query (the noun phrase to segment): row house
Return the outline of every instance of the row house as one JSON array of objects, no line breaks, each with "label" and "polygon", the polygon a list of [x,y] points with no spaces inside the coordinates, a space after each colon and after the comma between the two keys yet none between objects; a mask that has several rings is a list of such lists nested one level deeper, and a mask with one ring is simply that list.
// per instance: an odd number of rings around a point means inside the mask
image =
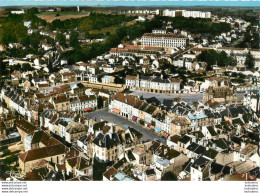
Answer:
[{"label": "row house", "polygon": [[178,79],[172,78],[167,79],[163,79],[158,77],[152,77],[144,76],[140,78],[139,79],[139,75],[135,76],[128,76],[127,74],[126,79],[126,87],[130,89],[136,89],[144,91],[152,92],[157,93],[170,93],[179,92],[180,90],[180,82],[182,82]]},{"label": "row house", "polygon": [[69,112],[70,110],[70,101],[65,94],[64,94],[54,97],[51,98],[50,101],[54,106],[55,110],[58,112]]},{"label": "row house", "polygon": [[184,116],[178,116],[174,118],[171,123],[170,134],[173,135],[180,135],[188,133],[189,130],[190,132],[191,120]]},{"label": "row house", "polygon": [[250,107],[254,112],[258,112],[260,109],[260,105],[259,98],[260,100],[259,94],[259,90],[257,89],[253,90],[251,90],[246,92],[244,96],[243,103],[243,105],[249,108]]},{"label": "row house", "polygon": [[165,137],[168,137],[168,134],[170,134],[170,125],[166,123],[166,116],[167,116],[166,112],[160,112],[158,113],[153,116],[155,125],[154,124],[154,129],[158,132],[162,133]]},{"label": "row house", "polygon": [[70,143],[75,142],[77,142],[78,139],[87,134],[88,130],[88,127],[86,125],[82,125],[78,123],[74,122],[72,122],[68,124],[66,128],[65,135],[65,140]]},{"label": "row house", "polygon": [[74,111],[78,112],[83,111],[88,111],[93,110],[97,108],[97,99],[95,95],[85,95],[83,96],[77,96],[73,98],[70,99],[70,111]]},{"label": "row house", "polygon": [[5,129],[7,129],[7,130],[12,128],[14,126],[15,120],[16,119],[14,115],[12,114],[6,113],[2,113],[1,115],[0,122],[1,125],[1,121],[3,125],[4,123]]},{"label": "row house", "polygon": [[228,166],[220,164],[205,158],[201,156],[195,160],[192,161],[192,163],[190,163],[190,173],[191,181],[224,181],[229,180],[229,178],[234,171],[233,170],[233,169]]},{"label": "row house", "polygon": [[47,109],[45,110],[40,114],[39,119],[40,123],[40,127],[49,128],[49,131],[50,129],[53,133],[53,130],[51,128],[50,122],[53,116],[55,115],[57,118],[57,115],[53,112],[55,111]]},{"label": "row house", "polygon": [[61,163],[60,165],[56,164],[58,168],[62,168],[63,165],[65,165],[66,174],[68,175],[73,174],[71,175],[75,178],[82,176],[85,176],[91,179],[92,179],[93,173],[93,166],[91,160],[89,160],[81,156],[77,156],[75,157],[71,157],[65,160],[65,163],[62,165]]},{"label": "row house", "polygon": [[85,79],[87,81],[91,83],[98,83],[99,81],[98,80],[98,76],[93,74],[86,74]]},{"label": "row house", "polygon": [[208,125],[208,119],[207,115],[201,112],[196,114],[192,114],[184,115],[189,118],[191,123],[191,129],[194,130],[200,127],[200,126],[204,126]]},{"label": "row house", "polygon": [[15,111],[24,116],[28,116],[29,112],[28,113],[27,103],[19,93],[13,89],[12,89],[9,87],[5,88],[7,89],[3,88],[1,91],[1,99],[3,102],[4,100],[7,105],[7,107],[13,111]]},{"label": "row house", "polygon": [[190,129],[190,120],[186,117],[181,118],[183,123],[180,121],[174,125],[173,120],[175,116],[173,113],[165,112],[162,111],[155,106],[142,101],[136,97],[131,95],[126,95],[122,93],[117,93],[112,100],[109,106],[110,111],[118,114],[127,118],[131,120],[136,121],[148,127],[152,128],[166,137],[170,134],[172,134],[175,132],[180,134],[185,133]]},{"label": "row house", "polygon": [[[173,165],[181,158],[182,160],[182,154],[175,150],[165,145],[161,145],[155,149],[153,144],[150,148],[150,151],[152,146],[153,156],[153,164],[151,164],[151,166],[155,171],[157,179],[161,179],[161,178],[166,172],[174,170],[173,169]],[[185,159],[186,161],[189,159]]]},{"label": "row house", "polygon": [[77,77],[75,73],[73,72],[63,72],[65,73],[61,73],[62,82],[64,83],[75,82],[77,81]]},{"label": "row house", "polygon": [[109,110],[112,112],[119,114],[127,118],[135,121],[139,121],[140,123],[145,125],[147,126],[151,125],[152,121],[154,121],[153,114],[159,111],[156,107],[138,99],[137,97],[130,95],[126,95],[122,93],[117,93],[109,106]]},{"label": "row house", "polygon": [[55,129],[59,136],[66,140],[66,135],[68,140],[68,136],[66,132],[67,131],[67,127],[72,121],[73,123],[73,120],[68,118],[59,118],[55,123]]},{"label": "row house", "polygon": [[78,137],[77,144],[77,145],[83,152],[84,153],[87,155],[91,155],[93,154],[92,150],[92,146],[93,136],[91,133],[89,133],[85,135],[79,138]]}]

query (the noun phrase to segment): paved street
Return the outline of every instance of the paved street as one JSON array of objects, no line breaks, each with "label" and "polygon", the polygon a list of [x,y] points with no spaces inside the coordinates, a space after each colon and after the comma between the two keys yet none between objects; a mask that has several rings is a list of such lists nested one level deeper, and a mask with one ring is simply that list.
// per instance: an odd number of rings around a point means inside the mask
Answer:
[{"label": "paved street", "polygon": [[163,143],[165,143],[167,142],[154,132],[142,127],[142,126],[139,125],[121,117],[111,113],[109,113],[107,108],[105,109],[100,110],[85,114],[84,116],[88,118],[96,119],[96,121],[100,121],[101,119],[106,120],[113,123],[117,124],[126,129],[129,127],[131,127],[137,130],[143,134],[143,140],[149,140],[147,139],[154,140],[155,138],[159,140]]},{"label": "paved street", "polygon": [[[130,93],[131,95],[140,96],[144,95],[142,96],[145,98],[155,97],[162,102],[163,102],[164,99],[171,99],[179,97],[183,99],[184,101],[189,102],[193,102],[204,99],[203,98],[203,93],[194,93],[184,94],[186,93],[180,94],[165,94],[153,93],[138,91],[132,91],[134,92]],[[242,93],[237,93],[237,96],[242,99],[244,95],[244,92],[240,92]]]},{"label": "paved street", "polygon": [[184,101],[188,102],[192,102],[200,100],[204,99],[203,98],[203,93],[186,94],[166,94],[152,93],[139,91],[135,91],[129,94],[139,96],[141,96],[143,95],[144,98],[149,98],[154,96],[162,102],[163,102],[164,99],[171,99],[179,97],[183,99]]}]

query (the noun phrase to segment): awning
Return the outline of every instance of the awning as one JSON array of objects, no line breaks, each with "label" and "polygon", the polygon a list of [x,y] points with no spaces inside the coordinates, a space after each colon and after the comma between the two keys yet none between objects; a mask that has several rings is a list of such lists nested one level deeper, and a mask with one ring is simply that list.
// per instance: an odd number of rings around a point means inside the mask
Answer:
[{"label": "awning", "polygon": [[112,111],[118,113],[120,113],[120,110],[116,108],[113,108]]},{"label": "awning", "polygon": [[137,120],[137,117],[135,116],[132,117],[133,120]]},{"label": "awning", "polygon": [[94,109],[90,108],[86,108],[85,111],[92,111]]},{"label": "awning", "polygon": [[155,130],[160,133],[161,131],[162,130],[157,127],[154,127]]},{"label": "awning", "polygon": [[163,136],[167,138],[168,136],[168,134],[164,132]]},{"label": "awning", "polygon": [[154,126],[152,125],[148,126],[152,129],[154,129]]}]

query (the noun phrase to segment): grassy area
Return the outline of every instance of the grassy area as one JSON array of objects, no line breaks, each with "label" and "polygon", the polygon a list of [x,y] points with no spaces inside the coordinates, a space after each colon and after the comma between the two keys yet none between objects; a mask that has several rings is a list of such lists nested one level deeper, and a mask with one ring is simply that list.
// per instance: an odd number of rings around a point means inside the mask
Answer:
[{"label": "grassy area", "polygon": [[90,13],[88,12],[45,12],[43,13],[37,14],[37,18],[38,17],[42,19],[47,21],[45,22],[51,23],[53,20],[58,19],[62,21],[69,19],[76,19],[84,17],[89,16]]},{"label": "grassy area", "polygon": [[99,31],[99,29],[91,30],[89,32],[90,34],[94,34],[103,33],[110,32],[110,34],[111,34],[115,33],[116,29],[120,27],[119,25],[114,25],[116,26],[112,26],[100,29]]},{"label": "grassy area", "polygon": [[63,12],[43,12],[39,14],[37,14],[38,17],[43,16],[56,16],[58,13],[60,16],[73,15],[85,15],[89,13],[90,12],[84,12],[70,11],[65,11]]}]

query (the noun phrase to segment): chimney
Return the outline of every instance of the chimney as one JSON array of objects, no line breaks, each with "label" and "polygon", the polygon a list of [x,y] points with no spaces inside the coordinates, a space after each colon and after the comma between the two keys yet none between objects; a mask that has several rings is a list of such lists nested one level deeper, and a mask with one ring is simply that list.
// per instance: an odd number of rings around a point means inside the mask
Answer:
[{"label": "chimney", "polygon": [[241,149],[243,149],[246,145],[244,141],[242,142],[241,143]]},{"label": "chimney", "polygon": [[111,174],[110,177],[110,181],[113,181],[114,178]]}]

